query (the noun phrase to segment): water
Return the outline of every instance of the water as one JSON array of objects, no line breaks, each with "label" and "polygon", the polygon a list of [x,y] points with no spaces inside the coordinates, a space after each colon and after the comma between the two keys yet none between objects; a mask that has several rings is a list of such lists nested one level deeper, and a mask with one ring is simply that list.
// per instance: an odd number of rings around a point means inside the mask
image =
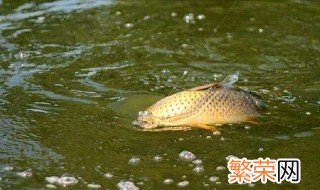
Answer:
[{"label": "water", "polygon": [[[226,158],[230,155],[252,159],[260,157],[281,158],[300,158],[302,165],[302,179],[299,185],[286,184],[276,185],[271,183],[250,185],[253,189],[316,189],[319,185],[320,143],[319,119],[320,103],[320,21],[318,1],[240,1],[217,29],[217,26],[233,1],[174,1],[169,3],[159,0],[141,2],[125,1],[80,0],[36,1],[0,1],[0,189],[18,189],[59,188],[59,183],[47,183],[46,178],[68,174],[76,182],[67,187],[79,189],[95,188],[114,189],[125,183],[141,189],[175,189],[179,186],[191,189],[239,189],[239,185],[227,185],[228,170],[215,170],[226,167]],[[257,124],[240,124],[221,126],[221,135],[217,136],[202,130],[159,132],[142,132],[131,124],[141,110],[170,93],[214,81],[218,81],[237,71],[241,72],[237,85],[244,86],[262,95],[268,105],[267,111]],[[191,151],[200,160],[204,170],[200,173],[194,172],[195,164],[181,161],[178,155],[185,150]],[[141,160],[137,166],[127,163],[134,155]],[[161,162],[153,161],[156,155],[162,158]]]}]

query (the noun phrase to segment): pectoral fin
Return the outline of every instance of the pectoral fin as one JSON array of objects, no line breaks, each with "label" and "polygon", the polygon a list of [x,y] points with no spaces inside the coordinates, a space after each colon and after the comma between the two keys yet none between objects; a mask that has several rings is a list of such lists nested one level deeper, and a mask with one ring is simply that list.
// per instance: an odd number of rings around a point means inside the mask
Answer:
[{"label": "pectoral fin", "polygon": [[254,117],[247,117],[247,122],[253,124],[258,124],[258,123]]},{"label": "pectoral fin", "polygon": [[208,130],[212,132],[218,131],[218,130],[215,126],[211,126],[202,124],[192,124],[194,125],[190,125],[195,128]]},{"label": "pectoral fin", "polygon": [[191,127],[187,126],[178,126],[176,127],[164,127],[160,128],[146,129],[148,128],[141,129],[142,131],[153,132],[171,131],[187,131],[192,129]]}]

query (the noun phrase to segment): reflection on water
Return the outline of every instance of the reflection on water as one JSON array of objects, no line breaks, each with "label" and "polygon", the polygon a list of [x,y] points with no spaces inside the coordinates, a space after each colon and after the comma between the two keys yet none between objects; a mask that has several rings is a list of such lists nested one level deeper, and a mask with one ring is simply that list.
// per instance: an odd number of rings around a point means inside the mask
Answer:
[{"label": "reflection on water", "polygon": [[[265,157],[275,158],[287,157],[300,158],[302,163],[302,179],[299,185],[282,184],[278,185],[268,183],[267,188],[278,189],[317,189],[319,172],[314,170],[319,164],[319,159],[315,153],[319,151],[319,141],[320,81],[318,75],[320,68],[319,14],[320,4],[316,1],[240,1],[218,28],[218,25],[233,2],[223,1],[173,1],[169,3],[158,1],[139,2],[102,0],[8,1],[0,1],[0,188],[52,188],[63,186],[74,188],[115,188],[128,187],[146,189],[157,189],[183,187],[194,189],[211,188],[239,189],[237,185],[227,185],[226,158],[232,156],[252,158]],[[270,106],[258,124],[238,124],[221,127],[221,135],[215,135],[205,131],[197,130],[169,132],[141,132],[131,124],[139,112],[169,93],[222,79],[236,71],[240,71],[238,84],[260,94]],[[194,162],[182,162],[178,155],[184,151],[189,152],[195,157]],[[266,187],[259,184],[248,186],[258,189]],[[133,158],[138,159],[138,164],[130,164]]]}]

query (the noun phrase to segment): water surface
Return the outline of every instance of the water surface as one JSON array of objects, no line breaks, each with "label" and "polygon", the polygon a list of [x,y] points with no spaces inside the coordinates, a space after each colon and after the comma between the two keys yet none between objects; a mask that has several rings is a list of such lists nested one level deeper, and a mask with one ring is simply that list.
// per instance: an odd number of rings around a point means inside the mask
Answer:
[{"label": "water surface", "polygon": [[[7,1],[0,1],[0,189],[34,189],[45,188],[48,183],[45,177],[58,176],[68,173],[74,176],[79,182],[69,188],[85,189],[91,184],[99,184],[104,189],[115,189],[120,180],[129,180],[141,189],[176,189],[178,183],[186,180],[190,182],[187,189],[239,189],[240,185],[228,185],[226,171],[215,170],[220,166],[226,166],[226,157],[232,155],[254,159],[259,157],[282,158],[299,158],[302,163],[302,178],[300,184],[294,185],[286,183],[279,185],[269,183],[265,186],[258,183],[252,188],[285,189],[317,189],[320,180],[319,176],[320,104],[320,4],[316,1],[241,1],[236,4],[228,16],[224,18],[234,1],[145,1],[107,0]],[[238,85],[246,87],[260,94],[269,106],[266,112],[257,124],[241,124],[221,127],[222,136],[214,136],[210,132],[201,130],[153,133],[140,131],[131,124],[139,111],[168,94],[174,87],[174,92],[198,85],[221,80],[225,76],[236,71],[240,72]],[[179,160],[177,155],[184,150],[190,151],[203,161],[204,172],[199,174],[192,171],[196,166]],[[31,176],[21,177],[16,173],[32,169]],[[134,155],[141,159],[138,164],[127,163]],[[222,184],[209,182],[212,176],[218,176]],[[153,160],[159,154],[163,159],[160,163]],[[173,183],[169,185],[162,183],[166,179],[172,179]],[[188,73],[181,79],[184,72]]]}]

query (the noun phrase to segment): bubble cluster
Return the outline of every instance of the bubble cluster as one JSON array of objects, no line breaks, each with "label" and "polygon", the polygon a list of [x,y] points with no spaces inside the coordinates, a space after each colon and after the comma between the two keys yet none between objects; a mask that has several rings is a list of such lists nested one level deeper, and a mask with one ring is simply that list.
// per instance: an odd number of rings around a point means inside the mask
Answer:
[{"label": "bubble cluster", "polygon": [[282,103],[293,103],[296,99],[295,95],[294,97],[293,95],[290,91],[286,90],[283,90],[283,92],[282,96],[276,98],[276,99],[281,100],[282,100]]},{"label": "bubble cluster", "polygon": [[195,18],[193,13],[189,13],[189,14],[184,15],[183,20],[187,23],[193,23],[191,24],[195,23],[195,19],[194,21]]},{"label": "bubble cluster", "polygon": [[69,174],[65,173],[67,174],[64,174],[60,177],[55,176],[47,177],[45,178],[48,183],[55,184],[62,186],[66,186],[73,185],[78,183],[78,181],[73,175]]},{"label": "bubble cluster", "polygon": [[32,175],[32,169],[28,169],[22,172],[17,172],[17,176],[24,178],[31,177]]}]

